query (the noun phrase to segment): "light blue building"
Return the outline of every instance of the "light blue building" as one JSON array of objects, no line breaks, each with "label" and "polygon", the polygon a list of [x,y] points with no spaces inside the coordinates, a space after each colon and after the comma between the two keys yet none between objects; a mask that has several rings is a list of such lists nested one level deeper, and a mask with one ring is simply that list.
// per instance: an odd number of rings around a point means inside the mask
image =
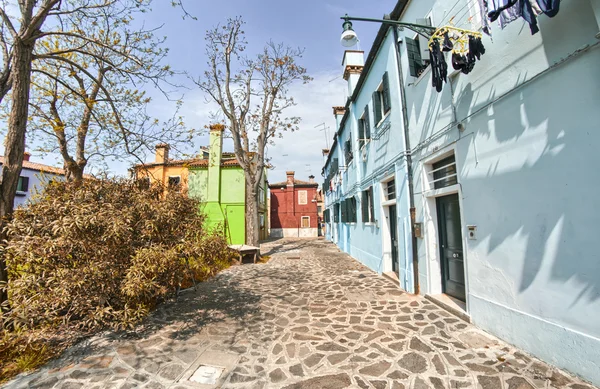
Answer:
[{"label": "light blue building", "polygon": [[[363,65],[361,52],[346,51],[344,69],[350,96],[344,107],[337,107],[338,131],[323,170],[328,239],[378,273],[396,272],[402,289],[454,301],[475,324],[546,361],[600,385],[600,258],[595,245],[600,224],[600,210],[594,205],[600,191],[598,180],[600,104],[600,0],[561,1],[559,14],[551,18],[542,14],[536,19],[540,31],[533,35],[524,19],[504,20],[504,29],[492,23],[492,39],[484,34],[482,40],[486,51],[468,75],[454,70],[447,53],[448,79],[439,93],[433,87],[427,39],[406,28],[402,31],[383,25]],[[391,14],[391,19],[440,27],[451,24],[480,33],[485,22],[482,0],[400,0]],[[390,109],[376,119],[379,105]],[[370,126],[363,138],[363,118]]]}]

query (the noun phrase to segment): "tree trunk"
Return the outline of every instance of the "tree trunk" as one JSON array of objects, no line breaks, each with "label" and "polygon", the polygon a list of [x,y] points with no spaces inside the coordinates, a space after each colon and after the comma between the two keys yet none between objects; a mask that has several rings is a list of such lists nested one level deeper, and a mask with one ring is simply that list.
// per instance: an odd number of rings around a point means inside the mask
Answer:
[{"label": "tree trunk", "polygon": [[[29,96],[31,77],[31,66],[34,40],[24,41],[16,38],[13,48],[13,65],[14,77],[12,81],[12,105],[8,123],[8,128],[5,140],[4,162],[2,166],[2,179],[0,189],[0,231],[1,245],[6,238],[4,231],[5,224],[12,216],[15,196],[22,165],[25,147],[25,136],[28,118]],[[8,282],[6,263],[4,256],[0,254],[0,284]],[[7,301],[7,289],[3,286],[0,290],[0,305]],[[3,309],[8,308],[3,304]]]},{"label": "tree trunk", "polygon": [[247,178],[246,181],[246,205],[245,209],[246,227],[246,244],[249,245],[259,247],[259,233],[260,227],[259,223],[258,204],[257,193],[252,185]]}]

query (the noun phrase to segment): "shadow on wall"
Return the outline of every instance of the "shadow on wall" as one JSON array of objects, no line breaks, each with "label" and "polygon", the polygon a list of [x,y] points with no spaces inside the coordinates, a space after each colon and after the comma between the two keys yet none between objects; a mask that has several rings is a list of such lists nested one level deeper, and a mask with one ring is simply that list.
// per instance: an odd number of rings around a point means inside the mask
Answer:
[{"label": "shadow on wall", "polygon": [[[491,227],[487,236],[478,236],[480,241],[489,240],[488,254],[494,253],[505,240],[517,237],[525,241],[526,245],[518,290],[522,292],[530,288],[543,269],[551,281],[569,283],[581,292],[572,297],[571,307],[581,301],[594,302],[600,298],[600,263],[596,246],[600,214],[596,206],[600,186],[597,169],[600,164],[600,155],[597,151],[600,135],[597,129],[600,118],[599,110],[594,107],[600,99],[596,64],[600,63],[600,51],[596,48],[551,71],[487,108],[487,122],[475,117],[466,130],[475,132],[468,140],[469,153],[458,153],[461,180],[465,201],[477,204],[478,221]],[[473,92],[469,83],[458,98],[460,112],[475,112],[496,98],[495,91],[478,105],[472,106]],[[514,252],[504,252],[504,260],[510,261],[512,256],[520,257],[522,253],[513,246]],[[468,154],[477,159],[480,166],[464,164]],[[502,263],[491,263],[497,267],[507,266]],[[486,109],[479,116],[486,115]]]}]

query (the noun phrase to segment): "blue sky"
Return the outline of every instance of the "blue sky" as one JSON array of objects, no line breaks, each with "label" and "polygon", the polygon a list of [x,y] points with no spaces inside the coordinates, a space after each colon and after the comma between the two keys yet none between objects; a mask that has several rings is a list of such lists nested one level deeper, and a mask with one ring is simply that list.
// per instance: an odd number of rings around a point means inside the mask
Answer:
[{"label": "blue sky", "polygon": [[[155,0],[152,12],[145,15],[145,27],[163,26],[158,33],[167,37],[167,45],[170,49],[168,62],[174,69],[196,75],[201,75],[205,67],[204,31],[219,23],[225,23],[227,18],[241,15],[247,24],[245,30],[250,53],[258,51],[270,40],[306,49],[301,63],[314,79],[309,85],[294,85],[290,90],[299,105],[290,109],[288,114],[302,117],[299,132],[287,134],[268,150],[268,156],[273,158],[274,169],[269,172],[269,181],[274,182],[284,180],[286,170],[295,170],[297,178],[306,179],[309,174],[315,174],[319,183],[322,163],[321,149],[326,147],[325,133],[314,127],[322,123],[329,127],[329,146],[336,127],[331,106],[344,104],[346,97],[346,85],[341,77],[342,71],[341,62],[344,49],[339,42],[342,22],[339,17],[345,15],[380,18],[391,11],[395,4],[394,0],[365,1],[353,0],[307,0],[301,1],[279,0],[224,0],[220,1],[184,0],[185,9],[198,20],[182,19],[182,11],[172,7],[169,0]],[[191,89],[182,91],[185,95],[181,112],[188,127],[201,128],[208,124],[210,111],[215,109],[207,104],[203,95],[191,82],[181,79]],[[361,41],[360,48],[367,53],[379,27],[377,23],[355,22],[354,27]],[[155,91],[147,90],[155,98],[149,111],[165,119],[172,115],[174,107]],[[131,161],[109,161],[109,167],[113,173],[125,174]],[[200,135],[186,151],[192,153],[207,142],[207,137]],[[63,165],[58,159],[46,155],[43,161],[50,164]],[[33,156],[31,160],[40,160],[40,156]],[[146,160],[154,159],[152,155],[147,155]]]}]

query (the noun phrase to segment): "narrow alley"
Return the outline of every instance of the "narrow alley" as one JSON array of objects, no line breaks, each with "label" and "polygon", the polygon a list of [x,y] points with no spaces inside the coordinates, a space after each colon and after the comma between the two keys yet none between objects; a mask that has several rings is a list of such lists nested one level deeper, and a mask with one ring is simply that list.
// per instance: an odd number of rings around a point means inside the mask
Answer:
[{"label": "narrow alley", "polygon": [[409,295],[324,240],[302,240],[280,239],[263,245],[262,253],[271,257],[267,264],[235,266],[223,272],[211,281],[182,293],[178,301],[164,304],[138,330],[120,334],[105,333],[76,346],[60,359],[29,375],[23,375],[8,383],[4,388],[211,388],[356,388],[433,389],[466,388],[501,389],[554,388],[589,389],[593,387],[529,356],[464,322],[420,296]]}]

